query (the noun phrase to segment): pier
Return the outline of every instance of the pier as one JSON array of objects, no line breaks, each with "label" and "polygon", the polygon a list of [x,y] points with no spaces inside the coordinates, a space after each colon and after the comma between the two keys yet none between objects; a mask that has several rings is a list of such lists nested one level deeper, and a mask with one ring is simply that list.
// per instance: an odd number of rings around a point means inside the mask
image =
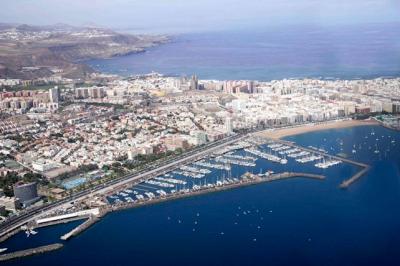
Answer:
[{"label": "pier", "polygon": [[57,250],[63,247],[63,244],[59,243],[55,243],[57,244],[54,244],[43,246],[38,247],[24,250],[13,252],[2,255],[0,255],[0,261],[4,261],[30,256],[38,254],[40,254],[52,251]]},{"label": "pier", "polygon": [[100,220],[100,218],[93,216],[89,218],[88,219],[88,220],[78,226],[69,232],[64,235],[60,237],[60,239],[65,241],[69,239],[74,236],[78,235],[79,234]]},{"label": "pier", "polygon": [[350,178],[344,181],[340,184],[340,188],[344,188],[342,189],[348,188],[351,184],[355,182],[362,176],[370,169],[370,166],[368,166],[366,167],[354,175]]}]

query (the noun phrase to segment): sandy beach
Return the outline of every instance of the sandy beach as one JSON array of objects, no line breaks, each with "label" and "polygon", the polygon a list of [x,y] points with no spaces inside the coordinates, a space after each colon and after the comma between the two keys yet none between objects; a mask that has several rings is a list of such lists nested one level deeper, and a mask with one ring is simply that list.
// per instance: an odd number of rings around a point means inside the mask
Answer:
[{"label": "sandy beach", "polygon": [[347,120],[345,121],[331,121],[323,123],[314,124],[310,124],[287,128],[268,130],[257,133],[257,135],[275,139],[280,139],[288,136],[297,135],[310,132],[330,129],[345,128],[359,126],[376,125],[380,125],[380,123],[374,120]]}]

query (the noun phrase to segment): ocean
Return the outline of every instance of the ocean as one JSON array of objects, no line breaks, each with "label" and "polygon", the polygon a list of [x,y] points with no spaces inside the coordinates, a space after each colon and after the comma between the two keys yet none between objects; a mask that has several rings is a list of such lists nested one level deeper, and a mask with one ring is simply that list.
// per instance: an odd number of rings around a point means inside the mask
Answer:
[{"label": "ocean", "polygon": [[345,27],[338,26],[323,27],[314,25],[265,29],[216,32],[207,32],[191,34],[173,35],[170,43],[149,49],[143,53],[124,56],[101,60],[91,60],[86,63],[99,71],[126,76],[137,74],[146,74],[153,71],[172,76],[188,76],[196,74],[202,79],[217,79],[222,80],[237,79],[266,81],[275,79],[296,78],[331,78],[348,79],[385,77],[400,76],[400,24],[374,24]]},{"label": "ocean", "polygon": [[[284,180],[210,194],[112,213],[107,216],[88,230],[66,242],[63,249],[46,254],[7,262],[2,265],[169,265],[347,265],[400,265],[400,256],[398,245],[400,241],[400,215],[398,208],[400,201],[400,133],[378,126],[363,126],[308,133],[285,138],[306,147],[310,145],[327,150],[331,154],[342,153],[355,160],[372,165],[370,171],[346,190],[338,189],[339,183],[359,170],[348,164],[341,164],[325,170],[315,168],[312,164],[296,164],[291,158],[286,166],[258,159],[256,167],[249,169],[238,168],[232,169],[232,175],[237,176],[248,170],[255,172],[271,169],[277,172],[288,170],[321,173],[327,176],[327,180],[296,179]],[[39,234],[26,238],[23,233],[0,244],[0,248],[7,247],[12,250],[59,242],[58,238],[78,223],[37,229]]]}]

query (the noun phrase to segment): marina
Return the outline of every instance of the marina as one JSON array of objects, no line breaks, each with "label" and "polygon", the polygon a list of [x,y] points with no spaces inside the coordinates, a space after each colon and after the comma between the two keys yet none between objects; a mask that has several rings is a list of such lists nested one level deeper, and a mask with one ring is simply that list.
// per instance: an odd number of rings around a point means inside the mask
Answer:
[{"label": "marina", "polygon": [[[353,184],[370,170],[369,164],[321,151],[325,150],[334,151],[328,147],[309,148],[306,144],[304,147],[290,141],[284,140],[258,139],[254,142],[252,137],[245,141],[252,145],[246,148],[227,152],[218,156],[204,156],[174,169],[160,173],[149,178],[136,183],[131,183],[117,188],[106,196],[108,204],[101,209],[105,214],[116,211],[150,205],[158,203],[233,189],[257,184],[301,177],[312,180],[319,180],[328,179],[331,184],[337,182],[333,178],[343,179],[338,182],[339,188],[347,188]],[[82,226],[101,219],[94,216],[95,220],[87,219],[81,226],[62,234],[62,240],[70,239],[90,227]],[[283,164],[266,159],[256,154],[249,153],[249,149],[254,149],[260,152],[279,157],[281,159],[287,158],[287,164]],[[332,171],[340,174],[340,168],[351,166],[358,171],[351,172],[351,177],[326,175]],[[360,154],[363,148],[371,154],[375,154],[374,144],[370,150],[357,144],[349,148],[357,150],[356,156]],[[228,162],[222,163],[216,161],[221,159],[245,162],[254,162],[253,166],[245,166]],[[34,226],[26,230],[30,235],[27,239],[33,239],[39,237],[32,232],[37,232]],[[376,145],[380,151],[379,156],[383,156],[385,151],[380,144]],[[274,151],[267,146],[272,145],[276,148],[286,147],[279,151]],[[223,236],[229,234],[225,228],[218,235]],[[250,216],[251,211],[247,210],[240,215]],[[290,154],[302,154],[291,159]],[[181,171],[190,174],[189,176],[180,175]],[[202,173],[198,179],[191,176]],[[193,232],[201,230],[197,227],[193,227]],[[301,178],[292,182],[297,185]],[[251,238],[253,242],[256,237],[260,242],[260,236]],[[342,140],[337,140],[339,148]],[[44,223],[36,226],[45,226],[48,224]],[[297,171],[303,168],[306,172]],[[200,169],[208,169],[207,173]],[[389,142],[393,147],[396,143]],[[62,223],[63,220],[53,222]],[[68,222],[69,217],[63,221]],[[313,181],[307,184],[313,185]],[[186,223],[182,219],[181,224]]]},{"label": "marina", "polygon": [[[274,171],[264,170],[264,174],[257,170],[258,161],[262,160],[284,166],[291,160],[291,164],[295,163],[300,164],[313,163],[314,169],[327,169],[338,165],[344,162],[366,169],[367,165],[348,159],[329,154],[314,148],[305,148],[284,140],[275,140],[264,138],[257,136],[252,136],[245,141],[241,141],[241,145],[232,144],[233,148],[227,148],[219,152],[217,156],[211,155],[208,157],[202,158],[187,165],[181,165],[179,168],[166,173],[162,176],[156,176],[135,185],[122,187],[118,193],[111,193],[107,196],[107,200],[111,205],[132,204],[143,202],[151,201],[159,197],[170,198],[170,195],[174,195],[218,187],[239,183],[243,181],[246,177],[245,175],[237,176],[232,175],[232,167],[240,167],[244,169],[249,173],[253,173],[258,176],[262,177]],[[357,174],[357,179],[367,172],[363,171]],[[355,181],[354,177],[348,178],[352,180],[349,185]],[[273,153],[283,156],[274,155]]]},{"label": "marina", "polygon": [[256,174],[248,173],[243,174],[240,179],[228,179],[220,181],[213,185],[209,184],[202,186],[198,186],[191,189],[186,189],[169,194],[166,194],[161,197],[149,197],[148,199],[144,199],[140,201],[136,201],[131,203],[127,202],[122,202],[111,205],[111,211],[115,211],[129,208],[133,208],[142,206],[145,204],[154,204],[169,200],[177,199],[199,195],[231,189],[240,187],[245,186],[253,185],[265,182],[270,182],[287,179],[294,178],[308,178],[312,179],[321,180],[325,179],[325,176],[321,175],[307,173],[289,172],[282,173],[272,174],[267,173],[260,175]]}]

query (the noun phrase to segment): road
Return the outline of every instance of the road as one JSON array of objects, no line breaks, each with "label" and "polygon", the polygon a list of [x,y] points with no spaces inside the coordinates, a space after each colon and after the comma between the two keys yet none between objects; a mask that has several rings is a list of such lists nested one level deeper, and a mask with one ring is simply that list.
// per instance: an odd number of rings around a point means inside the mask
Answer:
[{"label": "road", "polygon": [[57,209],[67,206],[76,201],[84,200],[89,196],[95,194],[104,194],[120,186],[135,182],[140,182],[153,176],[170,170],[188,162],[196,158],[202,157],[225,146],[233,143],[245,138],[245,135],[238,134],[224,139],[198,148],[185,153],[177,157],[153,164],[145,169],[135,173],[130,174],[97,186],[93,188],[83,191],[65,199],[30,210],[14,218],[4,222],[0,226],[0,237],[1,237],[14,230],[19,228],[27,223],[56,210]]}]

